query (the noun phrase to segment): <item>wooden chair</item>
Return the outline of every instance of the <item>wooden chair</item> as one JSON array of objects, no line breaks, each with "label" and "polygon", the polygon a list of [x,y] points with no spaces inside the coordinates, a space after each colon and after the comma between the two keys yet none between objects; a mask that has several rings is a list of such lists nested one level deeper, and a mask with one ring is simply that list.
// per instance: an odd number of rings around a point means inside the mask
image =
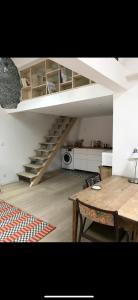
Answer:
[{"label": "wooden chair", "polygon": [[[93,242],[116,242],[129,241],[129,236],[127,232],[123,229],[118,227],[118,212],[116,211],[111,211],[100,209],[96,207],[91,206],[82,202],[78,199],[76,200],[77,206],[77,208],[80,219],[80,226],[78,242],[80,242],[82,237],[83,237]],[[84,230],[85,225],[87,219],[91,221],[92,221],[88,228]]]}]

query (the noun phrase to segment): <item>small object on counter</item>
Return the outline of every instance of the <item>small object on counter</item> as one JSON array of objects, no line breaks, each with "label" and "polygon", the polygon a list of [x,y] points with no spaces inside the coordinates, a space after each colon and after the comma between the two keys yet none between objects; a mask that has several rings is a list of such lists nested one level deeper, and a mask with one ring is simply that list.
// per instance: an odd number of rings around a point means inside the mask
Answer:
[{"label": "small object on counter", "polygon": [[74,144],[72,142],[68,142],[66,145],[66,148],[72,148],[70,149],[74,148]]},{"label": "small object on counter", "polygon": [[93,139],[91,142],[91,147],[94,148],[95,142]]},{"label": "small object on counter", "polygon": [[74,145],[74,147],[76,147],[81,148],[83,144],[84,140],[82,139],[77,141],[76,141]]},{"label": "small object on counter", "polygon": [[100,140],[97,140],[93,141],[93,143],[94,146],[92,147],[97,148],[101,148],[102,146],[102,142]]},{"label": "small object on counter", "polygon": [[101,190],[101,186],[98,185],[94,185],[90,188],[96,190]]},{"label": "small object on counter", "polygon": [[109,145],[105,143],[104,146],[104,148],[107,148],[108,146]]}]

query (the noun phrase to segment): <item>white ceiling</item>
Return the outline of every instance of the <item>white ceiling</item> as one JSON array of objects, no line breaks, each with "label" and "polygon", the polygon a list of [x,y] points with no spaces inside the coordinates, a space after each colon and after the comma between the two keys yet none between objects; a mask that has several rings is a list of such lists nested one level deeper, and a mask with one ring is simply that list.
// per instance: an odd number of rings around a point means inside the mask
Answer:
[{"label": "white ceiling", "polygon": [[45,58],[35,58],[29,57],[31,58],[23,57],[18,58],[20,57],[16,58],[12,58],[12,59],[17,67],[18,68],[26,67],[30,65],[31,63],[36,62],[40,60],[40,61],[44,59]]},{"label": "white ceiling", "polygon": [[80,101],[72,103],[63,104],[51,106],[52,107],[38,108],[31,111],[33,111],[37,113],[49,114],[56,115],[63,115],[75,117],[88,117],[92,116],[92,117],[108,115],[112,115],[113,113],[113,96],[111,95],[109,96],[101,97],[90,100],[85,100],[85,104],[84,101]]},{"label": "white ceiling", "polygon": [[132,74],[137,73],[138,71],[138,57],[128,57],[130,58],[124,57],[126,58],[119,58],[119,62],[128,70],[128,75],[129,73]]}]

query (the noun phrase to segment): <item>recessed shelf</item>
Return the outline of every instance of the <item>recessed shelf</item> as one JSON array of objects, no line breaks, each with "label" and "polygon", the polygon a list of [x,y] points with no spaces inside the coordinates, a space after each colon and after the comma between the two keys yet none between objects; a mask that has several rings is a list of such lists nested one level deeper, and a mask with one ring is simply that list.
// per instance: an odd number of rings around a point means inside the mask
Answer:
[{"label": "recessed shelf", "polygon": [[51,73],[50,71],[47,75],[47,93],[50,94],[56,92],[60,91],[59,90],[59,71],[56,71]]},{"label": "recessed shelf", "polygon": [[62,83],[60,83],[60,91],[64,91],[65,90],[73,88],[72,87],[72,80]]},{"label": "recessed shelf", "polygon": [[59,65],[55,62],[49,59],[47,59],[46,62],[46,72],[49,73],[52,71],[57,70],[59,67]]},{"label": "recessed shelf", "polygon": [[46,95],[46,85],[43,85],[32,89],[32,97],[37,97],[41,96]]},{"label": "recessed shelf", "polygon": [[68,81],[65,82],[61,83],[60,82],[60,86],[69,85],[71,83],[72,85],[72,80]]},{"label": "recessed shelf", "polygon": [[89,79],[84,77],[80,75],[76,75],[73,79],[73,87],[77,87],[90,84],[89,81]]},{"label": "recessed shelf", "polygon": [[43,62],[42,62],[38,64],[31,67],[31,77],[32,87],[34,87],[42,85],[46,83],[45,65],[45,61]]},{"label": "recessed shelf", "polygon": [[72,70],[69,69],[64,67],[65,66],[60,66],[60,83],[65,83],[72,80]]},{"label": "recessed shelf", "polygon": [[21,94],[21,96],[22,100],[27,100],[32,98],[32,94],[30,86],[29,88],[23,88]]},{"label": "recessed shelf", "polygon": [[23,89],[24,88],[30,86],[31,86],[31,80],[30,73],[30,69],[29,68],[21,71],[20,70],[20,75]]},{"label": "recessed shelf", "polygon": [[21,79],[22,83],[22,100],[26,100],[41,96],[63,91],[89,84],[94,84],[94,82],[87,78],[63,66],[58,64],[50,59],[46,59],[43,61],[33,65],[29,68],[23,69],[20,72]]},{"label": "recessed shelf", "polygon": [[78,79],[83,77],[83,78],[86,78],[79,74],[76,74],[72,77],[77,78],[78,78]]}]

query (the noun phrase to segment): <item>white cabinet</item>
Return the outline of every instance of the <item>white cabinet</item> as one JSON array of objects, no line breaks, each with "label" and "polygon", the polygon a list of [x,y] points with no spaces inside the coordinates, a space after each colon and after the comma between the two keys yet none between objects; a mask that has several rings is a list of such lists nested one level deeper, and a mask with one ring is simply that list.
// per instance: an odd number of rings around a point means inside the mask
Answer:
[{"label": "white cabinet", "polygon": [[102,155],[102,165],[105,166],[110,166],[111,168],[112,164],[112,152],[103,152]]},{"label": "white cabinet", "polygon": [[96,160],[90,159],[92,160],[87,160],[87,171],[98,172],[99,172],[99,166],[101,165],[101,161],[97,160]]},{"label": "white cabinet", "polygon": [[74,162],[74,169],[83,170],[85,170],[86,172],[87,168],[87,160],[85,159],[76,159]]},{"label": "white cabinet", "polygon": [[74,169],[76,169],[93,172],[99,172],[99,167],[102,163],[102,149],[89,149],[85,148],[83,149],[79,148],[75,148],[74,151]]}]

